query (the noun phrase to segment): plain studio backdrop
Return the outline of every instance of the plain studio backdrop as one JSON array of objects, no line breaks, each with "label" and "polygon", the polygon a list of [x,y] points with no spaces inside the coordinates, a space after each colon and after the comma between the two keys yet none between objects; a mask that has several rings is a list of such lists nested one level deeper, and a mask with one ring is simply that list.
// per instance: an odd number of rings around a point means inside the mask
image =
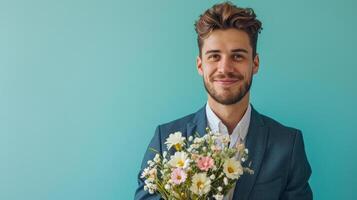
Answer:
[{"label": "plain studio backdrop", "polygon": [[[156,0],[152,1],[84,0],[35,0],[31,1],[23,0],[0,0],[0,200],[105,200],[132,199],[137,186],[136,177],[144,153],[157,125],[196,111],[207,101],[201,78],[196,71],[195,60],[198,51],[193,23],[202,12],[219,1],[188,0],[184,1]],[[270,0],[232,1],[241,7],[253,7],[264,28],[258,42],[258,51],[261,63],[259,72],[254,78],[251,93],[251,102],[258,111],[274,118],[286,125],[299,128],[303,131],[306,150],[313,172],[310,181],[315,199],[357,199],[355,188],[357,184],[356,159],[356,116],[357,88],[354,78],[357,74],[356,55],[357,38],[356,16],[357,2],[352,0]]]}]

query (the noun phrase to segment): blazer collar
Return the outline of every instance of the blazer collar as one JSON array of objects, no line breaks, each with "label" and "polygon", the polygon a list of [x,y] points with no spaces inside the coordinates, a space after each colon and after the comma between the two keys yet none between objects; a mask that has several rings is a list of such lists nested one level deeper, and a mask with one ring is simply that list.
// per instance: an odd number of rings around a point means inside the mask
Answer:
[{"label": "blazer collar", "polygon": [[247,138],[245,146],[249,149],[248,160],[244,165],[248,167],[247,163],[251,163],[250,169],[254,170],[254,174],[250,175],[251,174],[243,174],[237,182],[234,193],[233,199],[244,200],[248,199],[250,193],[253,187],[260,170],[265,151],[267,143],[268,133],[269,133],[268,129],[263,120],[260,114],[252,107],[252,112],[250,125],[248,131]]},{"label": "blazer collar", "polygon": [[[237,199],[242,200],[248,199],[250,193],[253,187],[263,159],[267,143],[268,133],[268,129],[265,125],[263,120],[260,114],[256,111],[252,105],[251,106],[252,110],[250,122],[246,139],[246,146],[249,150],[248,161],[244,162],[246,164],[251,162],[250,168],[255,171],[253,175],[245,174],[238,180],[235,188],[234,195],[233,199]],[[197,111],[194,116],[192,123],[187,123],[187,136],[193,135],[194,136],[197,132],[201,137],[206,133],[207,121],[205,107],[205,105]]]},{"label": "blazer collar", "polygon": [[[187,127],[187,131],[188,135],[193,135],[197,132],[200,136],[203,136],[206,132],[207,123],[206,110],[206,104],[203,104],[205,105],[201,108],[195,113],[191,123],[188,123]],[[259,113],[254,109],[253,105],[251,105],[251,117],[249,127],[256,126],[264,126],[264,122],[261,117]],[[249,128],[248,131],[249,134],[251,128]]]},{"label": "blazer collar", "polygon": [[206,108],[206,104],[196,112],[192,120],[192,122],[187,124],[187,136],[191,136],[189,135],[195,136],[195,134],[197,134],[201,136],[201,137],[205,135],[206,134],[207,120],[205,106]]}]

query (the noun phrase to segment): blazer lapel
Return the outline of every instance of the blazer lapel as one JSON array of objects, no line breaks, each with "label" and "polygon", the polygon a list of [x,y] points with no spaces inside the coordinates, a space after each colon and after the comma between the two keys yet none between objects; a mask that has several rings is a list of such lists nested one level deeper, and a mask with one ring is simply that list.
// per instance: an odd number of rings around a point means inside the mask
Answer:
[{"label": "blazer lapel", "polygon": [[237,181],[234,193],[233,199],[244,200],[248,199],[250,193],[252,189],[255,182],[256,178],[259,173],[260,168],[266,147],[267,141],[268,132],[268,128],[265,126],[263,121],[259,113],[252,107],[252,111],[250,125],[248,131],[246,142],[246,147],[249,151],[247,163],[251,162],[251,166],[249,168],[254,170],[254,174],[250,175],[251,174],[245,174]]},{"label": "blazer lapel", "polygon": [[201,109],[196,112],[194,117],[191,123],[188,123],[186,129],[187,127],[187,137],[192,136],[190,135],[195,136],[196,131],[201,137],[205,135],[206,133],[207,122],[206,113],[206,103]]},{"label": "blazer lapel", "polygon": [[[250,193],[254,185],[256,178],[259,173],[260,168],[266,147],[267,142],[268,130],[263,121],[259,113],[252,106],[252,110],[250,123],[246,140],[246,146],[249,150],[249,158],[247,162],[248,164],[251,160],[251,164],[250,168],[254,170],[254,174],[245,174],[238,180],[235,188],[234,193],[233,199],[244,200],[248,199]],[[186,137],[194,136],[197,131],[200,136],[206,135],[207,120],[206,115],[206,103],[201,109],[196,112],[192,122],[187,124],[186,131]]]}]

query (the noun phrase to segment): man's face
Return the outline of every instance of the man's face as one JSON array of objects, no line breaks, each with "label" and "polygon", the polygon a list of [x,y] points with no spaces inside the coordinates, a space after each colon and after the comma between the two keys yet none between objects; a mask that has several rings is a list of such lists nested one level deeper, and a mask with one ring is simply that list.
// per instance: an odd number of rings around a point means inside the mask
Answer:
[{"label": "man's face", "polygon": [[259,58],[257,54],[253,59],[252,50],[248,34],[243,31],[232,29],[228,29],[226,30],[215,30],[204,40],[202,48],[202,53],[201,57],[197,57],[197,68],[200,75],[203,76],[204,83],[206,90],[213,99],[217,102],[224,105],[230,105],[239,102],[249,91],[252,81],[252,76],[258,72],[259,64]]}]

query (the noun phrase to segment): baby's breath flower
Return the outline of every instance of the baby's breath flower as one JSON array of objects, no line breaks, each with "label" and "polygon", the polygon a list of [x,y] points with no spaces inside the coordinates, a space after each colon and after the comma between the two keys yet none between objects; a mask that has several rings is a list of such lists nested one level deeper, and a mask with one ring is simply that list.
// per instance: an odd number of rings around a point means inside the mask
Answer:
[{"label": "baby's breath flower", "polygon": [[164,188],[167,190],[168,190],[172,187],[168,184],[165,184]]},{"label": "baby's breath flower", "polygon": [[149,179],[147,179],[144,181],[148,188],[149,187],[150,187],[152,183],[150,182],[153,182]]},{"label": "baby's breath flower", "polygon": [[225,176],[223,180],[223,181],[225,185],[228,185],[228,180]]},{"label": "baby's breath flower", "polygon": [[187,151],[190,152],[192,151],[192,147],[190,146],[191,147],[187,148]]},{"label": "baby's breath flower", "polygon": [[147,177],[149,173],[150,168],[148,166],[146,169],[145,167],[141,175],[141,178]]},{"label": "baby's breath flower", "polygon": [[193,141],[195,144],[200,143],[200,139],[199,138],[195,138]]},{"label": "baby's breath flower", "polygon": [[230,141],[230,137],[228,135],[224,135],[222,138],[222,142],[225,144],[228,144]]},{"label": "baby's breath flower", "polygon": [[203,136],[203,138],[204,140],[208,140],[209,139],[209,135],[207,134]]},{"label": "baby's breath flower", "polygon": [[148,160],[147,162],[150,167],[153,167],[155,164],[156,163],[151,160]]},{"label": "baby's breath flower", "polygon": [[156,162],[156,163],[160,162],[161,158],[160,160],[160,155],[158,154],[156,154],[154,158],[154,162]]},{"label": "baby's breath flower", "polygon": [[224,196],[221,194],[217,194],[213,196],[215,199],[216,200],[223,200]]}]

